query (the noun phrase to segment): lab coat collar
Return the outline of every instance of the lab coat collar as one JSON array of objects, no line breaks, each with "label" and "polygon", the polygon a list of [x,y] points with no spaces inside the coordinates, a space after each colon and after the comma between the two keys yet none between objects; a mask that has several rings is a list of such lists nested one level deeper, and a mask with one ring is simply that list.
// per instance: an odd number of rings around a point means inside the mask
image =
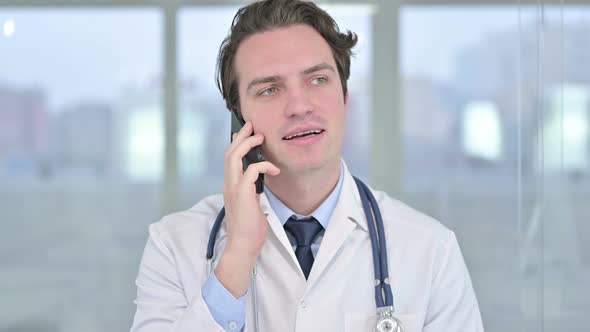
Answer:
[{"label": "lab coat collar", "polygon": [[[363,230],[368,232],[368,228],[367,223],[359,193],[356,184],[352,175],[349,171],[345,161],[341,158],[342,165],[341,172],[343,179],[342,185],[336,206],[331,215],[330,220],[334,219],[334,214],[338,208],[345,211],[344,216],[350,219],[360,226]],[[283,222],[281,222],[270,204],[266,191],[260,196],[260,207],[267,217],[272,214],[278,219],[282,230]]]},{"label": "lab coat collar", "polygon": [[276,197],[268,187],[265,187],[265,194],[271,207],[277,216],[279,220],[283,225],[293,216],[297,219],[304,219],[312,216],[321,224],[324,229],[327,229],[331,217],[338,201],[342,186],[344,175],[344,162],[341,160],[341,168],[339,177],[335,188],[316,210],[306,216],[297,214]]},{"label": "lab coat collar", "polygon": [[[309,277],[307,283],[307,289],[309,289],[321,275],[324,270],[335,256],[352,231],[358,226],[365,231],[367,231],[367,224],[356,184],[345,163],[342,160],[344,167],[344,176],[341,193],[323,238]],[[272,209],[265,194],[260,196],[260,205],[267,218],[271,230],[281,244],[284,250],[291,258],[293,263],[300,271],[299,264],[282,224]],[[302,271],[301,278],[305,280]]]},{"label": "lab coat collar", "polygon": [[365,231],[368,232],[368,227],[361,200],[359,191],[352,175],[349,171],[346,164],[343,159],[344,174],[344,178],[340,197],[335,210],[342,209],[345,213],[346,217],[353,221]]},{"label": "lab coat collar", "polygon": [[310,290],[322,276],[323,272],[334,258],[336,257],[342,246],[357,226],[367,232],[367,226],[359,193],[353,178],[345,164],[345,175],[343,184],[339,199],[321,243],[306,285],[306,291]]}]

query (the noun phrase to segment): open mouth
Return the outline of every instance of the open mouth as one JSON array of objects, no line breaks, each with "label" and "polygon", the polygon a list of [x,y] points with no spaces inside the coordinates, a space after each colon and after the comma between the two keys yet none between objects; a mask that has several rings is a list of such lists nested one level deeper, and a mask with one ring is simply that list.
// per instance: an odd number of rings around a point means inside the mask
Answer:
[{"label": "open mouth", "polygon": [[296,134],[283,137],[283,140],[291,140],[295,139],[300,138],[311,136],[320,134],[325,131],[324,130],[318,129],[316,130],[311,130],[299,133]]}]

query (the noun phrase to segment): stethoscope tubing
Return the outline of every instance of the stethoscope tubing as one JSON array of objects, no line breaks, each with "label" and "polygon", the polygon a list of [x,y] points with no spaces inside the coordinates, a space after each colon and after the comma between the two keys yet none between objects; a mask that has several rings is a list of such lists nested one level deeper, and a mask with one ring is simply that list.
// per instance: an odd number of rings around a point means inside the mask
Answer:
[{"label": "stethoscope tubing", "polygon": [[[375,299],[377,308],[389,307],[393,308],[394,301],[389,279],[385,233],[382,216],[377,202],[370,190],[361,180],[353,176],[360,196],[367,222],[371,243],[375,282]],[[208,241],[206,258],[210,267],[214,254],[215,242],[225,215],[225,207],[223,207],[218,214],[212,228]],[[257,331],[258,328],[258,313],[256,311],[255,323]],[[256,278],[256,269],[254,269],[253,278]],[[252,287],[256,288],[255,281],[253,280]],[[256,304],[253,310],[257,311]],[[254,288],[253,292],[257,291]]]}]

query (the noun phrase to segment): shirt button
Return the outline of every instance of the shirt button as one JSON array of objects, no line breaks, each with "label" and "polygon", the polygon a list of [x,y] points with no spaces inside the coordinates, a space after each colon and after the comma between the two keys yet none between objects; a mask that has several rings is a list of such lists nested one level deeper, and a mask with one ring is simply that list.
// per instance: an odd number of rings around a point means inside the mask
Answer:
[{"label": "shirt button", "polygon": [[237,327],[237,323],[234,321],[230,321],[228,325],[229,329],[231,330],[235,330]]},{"label": "shirt button", "polygon": [[300,304],[300,308],[305,309],[307,306],[305,302],[303,301],[301,301]]}]

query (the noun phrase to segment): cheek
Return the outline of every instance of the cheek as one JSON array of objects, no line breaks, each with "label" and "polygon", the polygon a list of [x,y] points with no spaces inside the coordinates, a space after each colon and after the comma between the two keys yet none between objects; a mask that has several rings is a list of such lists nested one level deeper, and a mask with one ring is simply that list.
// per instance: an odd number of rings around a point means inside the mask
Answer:
[{"label": "cheek", "polygon": [[250,101],[243,100],[241,105],[242,107],[241,111],[246,121],[252,121],[254,125],[254,131],[261,130],[265,127],[265,123],[269,122],[268,119],[270,115],[270,111],[273,107],[268,107],[271,105],[266,105]]},{"label": "cheek", "polygon": [[338,94],[332,94],[323,97],[321,102],[323,113],[327,117],[333,121],[340,122],[338,123],[345,121],[347,114],[347,105],[343,101],[342,96]]},{"label": "cheek", "polygon": [[327,109],[336,112],[336,111],[341,112],[346,105],[344,103],[344,98],[341,91],[341,87],[332,85],[332,86],[319,89],[315,91],[314,96],[317,101]]},{"label": "cheek", "polygon": [[261,133],[268,137],[273,131],[277,129],[277,124],[280,122],[276,118],[276,112],[271,112],[271,110],[265,110],[261,109],[261,110],[252,116],[251,118],[254,125],[254,133]]}]

